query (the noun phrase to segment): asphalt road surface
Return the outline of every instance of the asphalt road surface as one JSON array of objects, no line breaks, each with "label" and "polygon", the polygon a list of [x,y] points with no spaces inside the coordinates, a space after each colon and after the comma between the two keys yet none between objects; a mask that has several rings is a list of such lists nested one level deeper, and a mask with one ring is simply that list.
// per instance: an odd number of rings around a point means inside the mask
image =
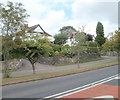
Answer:
[{"label": "asphalt road surface", "polygon": [[79,98],[79,100],[118,100],[119,97],[120,99],[120,94],[118,92],[120,88],[120,85],[118,81],[120,81],[120,77],[117,76],[119,75],[115,75],[106,79],[105,77],[104,81],[102,80],[95,82],[95,84],[91,83],[93,84],[86,86],[82,88],[83,87],[78,87],[78,88],[73,90],[67,91],[63,93],[56,94],[54,98],[58,98],[53,100],[65,100],[70,98],[70,100],[77,100],[75,99]]},{"label": "asphalt road surface", "polygon": [[118,74],[118,65],[114,66],[112,66],[110,67],[97,70],[87,72],[76,74],[66,76],[62,77],[52,78],[44,80],[42,80],[31,82],[16,84],[7,86],[3,86],[2,91],[2,97],[5,98],[42,98],[52,95],[69,90],[79,87],[84,85],[89,84],[96,81],[112,76]]}]

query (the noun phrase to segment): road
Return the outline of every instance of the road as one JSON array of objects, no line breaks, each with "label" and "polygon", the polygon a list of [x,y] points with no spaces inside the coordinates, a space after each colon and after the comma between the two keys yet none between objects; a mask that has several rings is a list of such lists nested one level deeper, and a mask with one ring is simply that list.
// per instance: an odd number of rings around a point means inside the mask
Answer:
[{"label": "road", "polygon": [[[87,72],[76,74],[66,76],[62,77],[53,78],[44,80],[39,80],[39,81],[23,83],[12,85],[7,86],[3,86],[2,93],[3,98],[43,98],[48,96],[52,95],[69,90],[79,87],[84,85],[89,84],[96,81],[118,74],[118,66],[116,65],[117,66],[112,66],[110,67],[97,70]],[[32,100],[34,99],[30,99]]]},{"label": "road", "polygon": [[78,98],[81,100],[118,100],[119,97],[120,99],[120,95],[118,93],[119,89],[120,91],[120,87],[119,80],[120,82],[120,77],[117,76],[119,75],[115,75],[106,79],[105,77],[104,81],[102,80],[95,82],[95,84],[93,84],[93,83],[84,87],[82,86],[83,87],[79,87],[76,89],[70,90],[70,93],[69,91],[65,91],[63,94],[63,92],[52,96],[52,99],[53,97],[58,99],[54,99],[55,100],[65,100],[71,98],[70,100],[76,100]]}]

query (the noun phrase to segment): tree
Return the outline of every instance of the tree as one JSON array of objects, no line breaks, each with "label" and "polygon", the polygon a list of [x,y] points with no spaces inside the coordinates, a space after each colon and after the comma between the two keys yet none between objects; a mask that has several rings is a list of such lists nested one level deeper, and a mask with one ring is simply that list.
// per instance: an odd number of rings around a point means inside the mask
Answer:
[{"label": "tree", "polygon": [[10,51],[14,48],[15,44],[14,39],[15,39],[17,35],[15,34],[19,31],[21,31],[22,34],[24,32],[26,28],[25,29],[25,25],[27,22],[26,20],[29,15],[27,14],[25,9],[24,9],[22,4],[20,3],[15,3],[15,4],[11,2],[10,3],[8,0],[7,5],[5,5],[1,3],[0,6],[0,14],[1,26],[0,30],[2,34],[2,54],[4,58],[5,66],[6,64],[5,69],[5,77],[9,77],[8,73],[7,75],[8,71],[8,63],[7,59],[8,60],[10,56]]},{"label": "tree", "polygon": [[53,37],[55,38],[54,43],[57,44],[62,45],[66,43],[68,38],[67,34],[58,34]]},{"label": "tree", "polygon": [[103,43],[104,45],[106,38],[105,40],[104,33],[104,28],[101,22],[98,22],[97,24],[96,31],[97,37],[96,35],[95,41],[99,44],[97,45],[102,46]]},{"label": "tree", "polygon": [[107,52],[108,51],[115,51],[119,53],[120,49],[120,34],[119,30],[117,30],[113,33],[110,33],[110,38],[107,40],[106,41],[103,45],[102,48],[103,46],[103,51]]},{"label": "tree", "polygon": [[85,34],[87,35],[87,40],[89,41],[93,41],[93,35],[89,34]]},{"label": "tree", "polygon": [[75,53],[76,51],[78,58],[78,67],[79,69],[79,65],[80,55],[81,55],[86,52],[86,48],[87,49],[85,45],[85,43],[87,39],[86,34],[85,36],[84,32],[79,32],[75,37],[73,43],[72,42],[73,46],[73,49]]},{"label": "tree", "polygon": [[66,26],[62,27],[59,31],[61,32],[59,33],[70,34],[76,32],[76,29],[74,27],[70,26]]},{"label": "tree", "polygon": [[[27,36],[25,39],[25,41],[21,41],[23,42],[17,47],[12,50],[12,54],[21,56],[21,58],[27,58],[30,62],[32,66],[33,72],[34,75],[35,73],[35,64],[41,56],[47,57],[45,56],[49,56],[53,55],[50,53],[54,53],[51,51],[53,51],[52,47],[51,47],[49,42],[47,38],[42,36],[38,35],[38,33],[37,33],[32,37]],[[33,32],[32,34],[34,34]]]}]

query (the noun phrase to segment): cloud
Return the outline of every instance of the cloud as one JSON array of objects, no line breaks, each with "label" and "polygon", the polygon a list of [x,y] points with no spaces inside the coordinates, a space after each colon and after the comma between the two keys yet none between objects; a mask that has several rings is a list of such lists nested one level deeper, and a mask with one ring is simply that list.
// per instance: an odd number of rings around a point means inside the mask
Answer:
[{"label": "cloud", "polygon": [[37,18],[39,19],[34,19],[34,18],[29,20],[30,25],[40,24],[44,29],[46,31],[52,34],[53,35],[56,33],[58,33],[58,30],[62,27],[64,22],[66,21],[65,16],[65,14],[63,10],[59,11],[56,11],[52,10],[54,11],[49,11],[44,19],[41,19]]},{"label": "cloud", "polygon": [[118,15],[117,16],[118,10],[117,12],[118,8],[118,7],[116,2],[82,2],[79,0],[75,0],[77,1],[73,3],[72,6],[73,17],[74,19],[78,19],[81,20],[82,23],[94,21],[99,21],[99,20],[103,21],[107,21],[106,20],[110,22],[111,23],[115,23],[115,24],[117,23],[117,19]]},{"label": "cloud", "polygon": [[[52,35],[56,34],[59,30],[61,27],[70,25],[76,28],[77,29],[82,26],[86,25],[86,29],[85,31],[91,34],[94,34],[95,36],[96,26],[98,21],[102,22],[104,27],[105,33],[105,34],[109,34],[107,33],[112,32],[117,29],[117,25],[118,21],[117,19],[118,17],[118,13],[117,8],[118,10],[117,3],[118,2],[110,2],[113,1],[117,1],[115,0],[110,0],[106,2],[104,1],[103,3],[103,0],[99,2],[95,2],[99,0],[47,0],[46,2],[43,0],[10,0],[14,2],[22,2],[25,8],[28,12],[29,15],[30,13],[30,17],[28,20],[29,27],[30,26],[37,24],[40,24],[44,29],[46,31]],[[0,0],[0,1],[4,2],[8,0]]]},{"label": "cloud", "polygon": [[79,0],[77,0],[71,5],[72,9],[72,13],[73,17],[72,15],[73,20],[79,21],[79,24],[84,25],[86,25],[87,31],[87,29],[91,31],[88,31],[92,34],[96,35],[96,32],[95,32],[97,23],[98,21],[102,22],[104,27],[106,37],[108,33],[111,32],[115,31],[117,29],[118,19],[118,3],[116,2],[82,2]]}]

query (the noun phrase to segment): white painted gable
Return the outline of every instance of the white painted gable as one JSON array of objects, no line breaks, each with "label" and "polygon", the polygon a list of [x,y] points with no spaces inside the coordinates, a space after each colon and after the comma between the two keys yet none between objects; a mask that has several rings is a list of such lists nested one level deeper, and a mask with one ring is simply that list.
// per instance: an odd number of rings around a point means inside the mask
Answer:
[{"label": "white painted gable", "polygon": [[41,27],[38,27],[33,31],[38,32],[44,32],[39,28]]}]

